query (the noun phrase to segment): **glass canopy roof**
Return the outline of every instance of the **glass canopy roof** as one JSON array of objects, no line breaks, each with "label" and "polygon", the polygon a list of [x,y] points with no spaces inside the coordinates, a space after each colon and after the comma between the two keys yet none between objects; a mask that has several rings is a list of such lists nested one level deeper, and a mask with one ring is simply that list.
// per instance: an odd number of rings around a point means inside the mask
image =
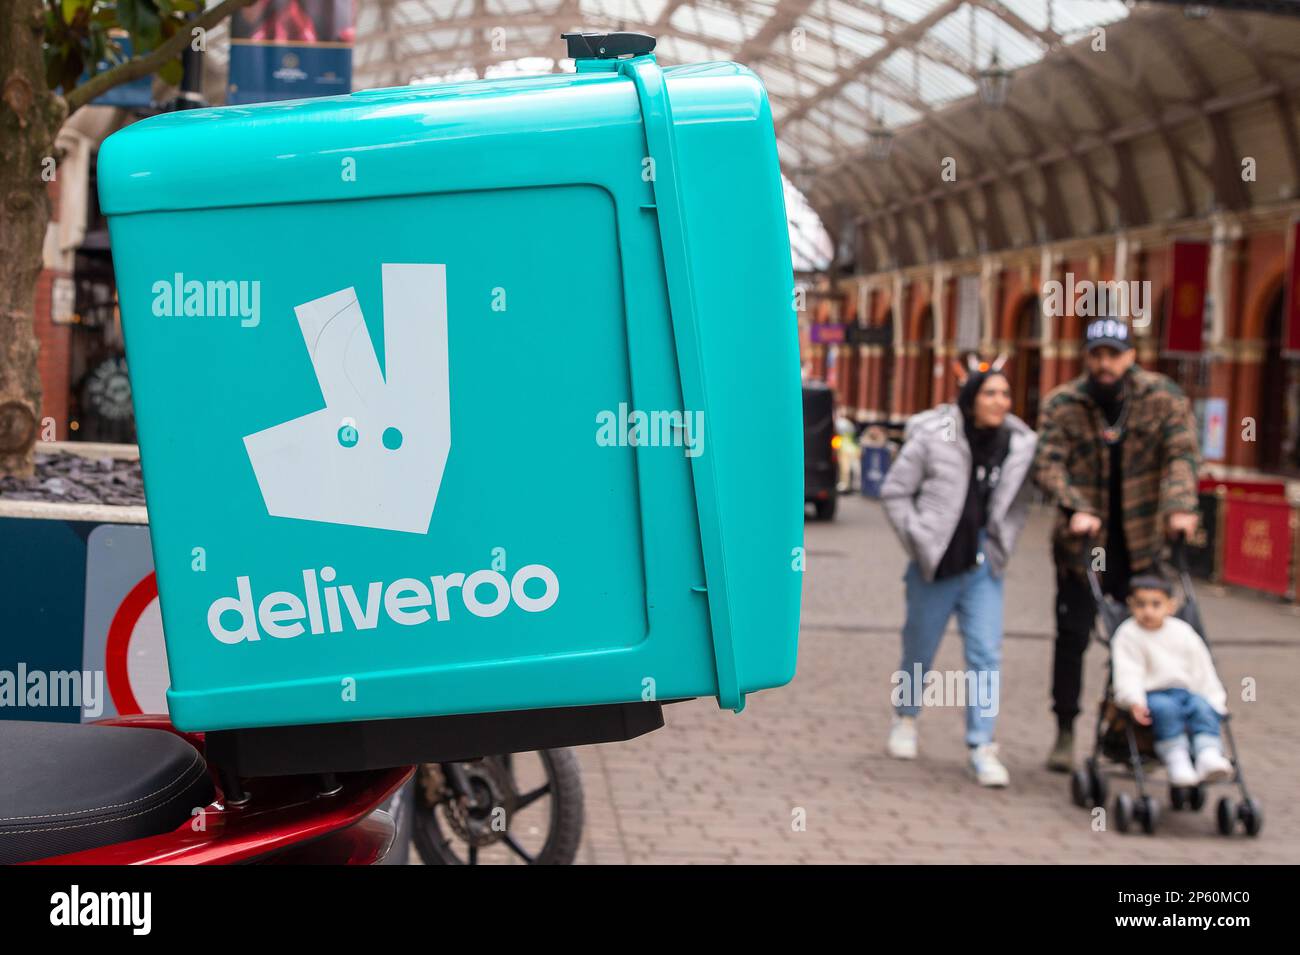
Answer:
[{"label": "glass canopy roof", "polygon": [[894,128],[915,122],[937,107],[975,94],[978,71],[987,68],[995,55],[1001,65],[1012,70],[1040,59],[1050,48],[1127,16],[1128,6],[1120,0],[741,0],[360,0],[354,72],[359,87],[521,72],[544,72],[572,69],[572,62],[554,57],[562,50],[558,33],[572,28],[646,31],[658,38],[657,56],[666,63],[731,59],[753,67],[762,77],[770,94],[787,169],[821,165],[864,145],[866,131],[878,121]]},{"label": "glass canopy roof", "polygon": [[865,149],[868,131],[879,124],[896,128],[922,121],[935,109],[976,94],[978,75],[994,60],[1012,71],[1038,60],[1051,49],[1128,16],[1128,5],[1120,0],[358,0],[353,84],[359,88],[511,74],[573,70],[573,62],[556,56],[564,50],[558,34],[571,30],[626,30],[649,33],[658,39],[656,54],[664,64],[731,59],[751,67],[763,78],[771,99],[783,166],[797,183],[800,172],[833,163]]}]

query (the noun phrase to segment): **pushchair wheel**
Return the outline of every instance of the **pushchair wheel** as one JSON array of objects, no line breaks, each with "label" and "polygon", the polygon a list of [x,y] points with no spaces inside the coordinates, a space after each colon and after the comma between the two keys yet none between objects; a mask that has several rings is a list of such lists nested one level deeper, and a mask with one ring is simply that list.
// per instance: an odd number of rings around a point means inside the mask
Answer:
[{"label": "pushchair wheel", "polygon": [[1091,795],[1089,788],[1088,774],[1082,769],[1076,769],[1072,772],[1070,781],[1071,797],[1074,804],[1082,808],[1088,806]]},{"label": "pushchair wheel", "polygon": [[1116,797],[1113,810],[1115,826],[1120,833],[1128,833],[1134,814],[1134,806],[1133,801],[1127,793],[1119,793]]},{"label": "pushchair wheel", "polygon": [[1095,758],[1089,758],[1086,762],[1090,799],[1093,806],[1105,806],[1108,796],[1108,787],[1105,775],[1100,772]]},{"label": "pushchair wheel", "polygon": [[1171,785],[1169,793],[1170,808],[1175,811],[1180,811],[1189,805],[1189,787]]},{"label": "pushchair wheel", "polygon": [[1192,811],[1198,812],[1204,807],[1206,799],[1205,790],[1203,786],[1199,785],[1189,789],[1189,806]]},{"label": "pushchair wheel", "polygon": [[1135,811],[1144,833],[1153,834],[1158,825],[1159,817],[1159,806],[1154,797],[1150,795],[1143,795],[1138,800]]},{"label": "pushchair wheel", "polygon": [[1257,836],[1262,827],[1263,819],[1262,809],[1254,799],[1250,798],[1243,802],[1238,809],[1238,815],[1242,822],[1246,833],[1252,837]]},{"label": "pushchair wheel", "polygon": [[1229,797],[1225,796],[1220,798],[1217,805],[1217,826],[1221,835],[1228,836],[1232,834],[1236,819],[1235,805]]}]

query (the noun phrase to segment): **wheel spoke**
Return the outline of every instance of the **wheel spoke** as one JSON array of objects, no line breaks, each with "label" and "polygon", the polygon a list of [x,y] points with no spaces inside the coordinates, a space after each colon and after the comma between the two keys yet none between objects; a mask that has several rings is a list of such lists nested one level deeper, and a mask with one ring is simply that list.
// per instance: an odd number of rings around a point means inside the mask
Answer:
[{"label": "wheel spoke", "polygon": [[477,865],[478,853],[478,846],[471,844],[468,849],[468,865]]},{"label": "wheel spoke", "polygon": [[543,796],[549,794],[551,790],[551,784],[548,780],[548,782],[537,788],[519,797],[516,807],[516,812],[528,806]]},{"label": "wheel spoke", "polygon": [[513,836],[508,833],[503,836],[503,840],[508,847],[523,859],[530,865],[535,864],[536,860],[534,856],[529,855],[525,849],[518,843]]}]

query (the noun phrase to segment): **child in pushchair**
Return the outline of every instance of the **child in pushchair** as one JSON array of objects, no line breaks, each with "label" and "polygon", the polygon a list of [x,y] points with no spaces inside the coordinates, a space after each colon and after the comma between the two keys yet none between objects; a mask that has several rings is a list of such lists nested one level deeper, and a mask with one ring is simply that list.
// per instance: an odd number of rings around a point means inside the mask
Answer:
[{"label": "child in pushchair", "polygon": [[1220,736],[1220,718],[1227,713],[1225,692],[1203,639],[1185,621],[1173,616],[1173,589],[1164,578],[1145,574],[1130,581],[1128,606],[1132,614],[1112,635],[1111,650],[1113,702],[1131,715],[1139,725],[1151,727],[1155,753],[1166,769],[1171,786],[1188,787],[1232,778],[1233,768],[1223,754]]},{"label": "child in pushchair", "polygon": [[[1155,831],[1159,815],[1156,800],[1146,792],[1146,772],[1157,760],[1167,771],[1172,809],[1200,809],[1204,803],[1204,786],[1229,780],[1240,788],[1243,803],[1236,807],[1228,796],[1220,799],[1217,809],[1219,831],[1227,836],[1240,820],[1246,832],[1254,837],[1262,825],[1262,811],[1246,790],[1228,721],[1227,696],[1214,668],[1180,541],[1174,547],[1185,601],[1175,614],[1172,587],[1163,577],[1152,574],[1135,577],[1129,584],[1128,608],[1103,593],[1095,572],[1089,566],[1088,576],[1099,610],[1099,640],[1110,647],[1110,677],[1099,715],[1094,753],[1072,777],[1072,797],[1078,806],[1104,806],[1107,783],[1102,758],[1130,767],[1139,793],[1136,804],[1125,792],[1117,795],[1114,805],[1115,827],[1126,833],[1135,818],[1147,834]],[[1220,731],[1227,737],[1231,758],[1224,755]]]}]

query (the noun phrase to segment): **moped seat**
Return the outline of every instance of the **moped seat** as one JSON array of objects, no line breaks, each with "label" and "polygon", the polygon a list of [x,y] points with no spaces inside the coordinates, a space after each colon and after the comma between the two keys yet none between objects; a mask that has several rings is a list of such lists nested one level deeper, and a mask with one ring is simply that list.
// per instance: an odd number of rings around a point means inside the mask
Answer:
[{"label": "moped seat", "polygon": [[165,833],[185,823],[194,809],[208,805],[215,798],[203,756],[182,738],[162,730],[80,724],[0,721],[0,865],[56,856]]}]

